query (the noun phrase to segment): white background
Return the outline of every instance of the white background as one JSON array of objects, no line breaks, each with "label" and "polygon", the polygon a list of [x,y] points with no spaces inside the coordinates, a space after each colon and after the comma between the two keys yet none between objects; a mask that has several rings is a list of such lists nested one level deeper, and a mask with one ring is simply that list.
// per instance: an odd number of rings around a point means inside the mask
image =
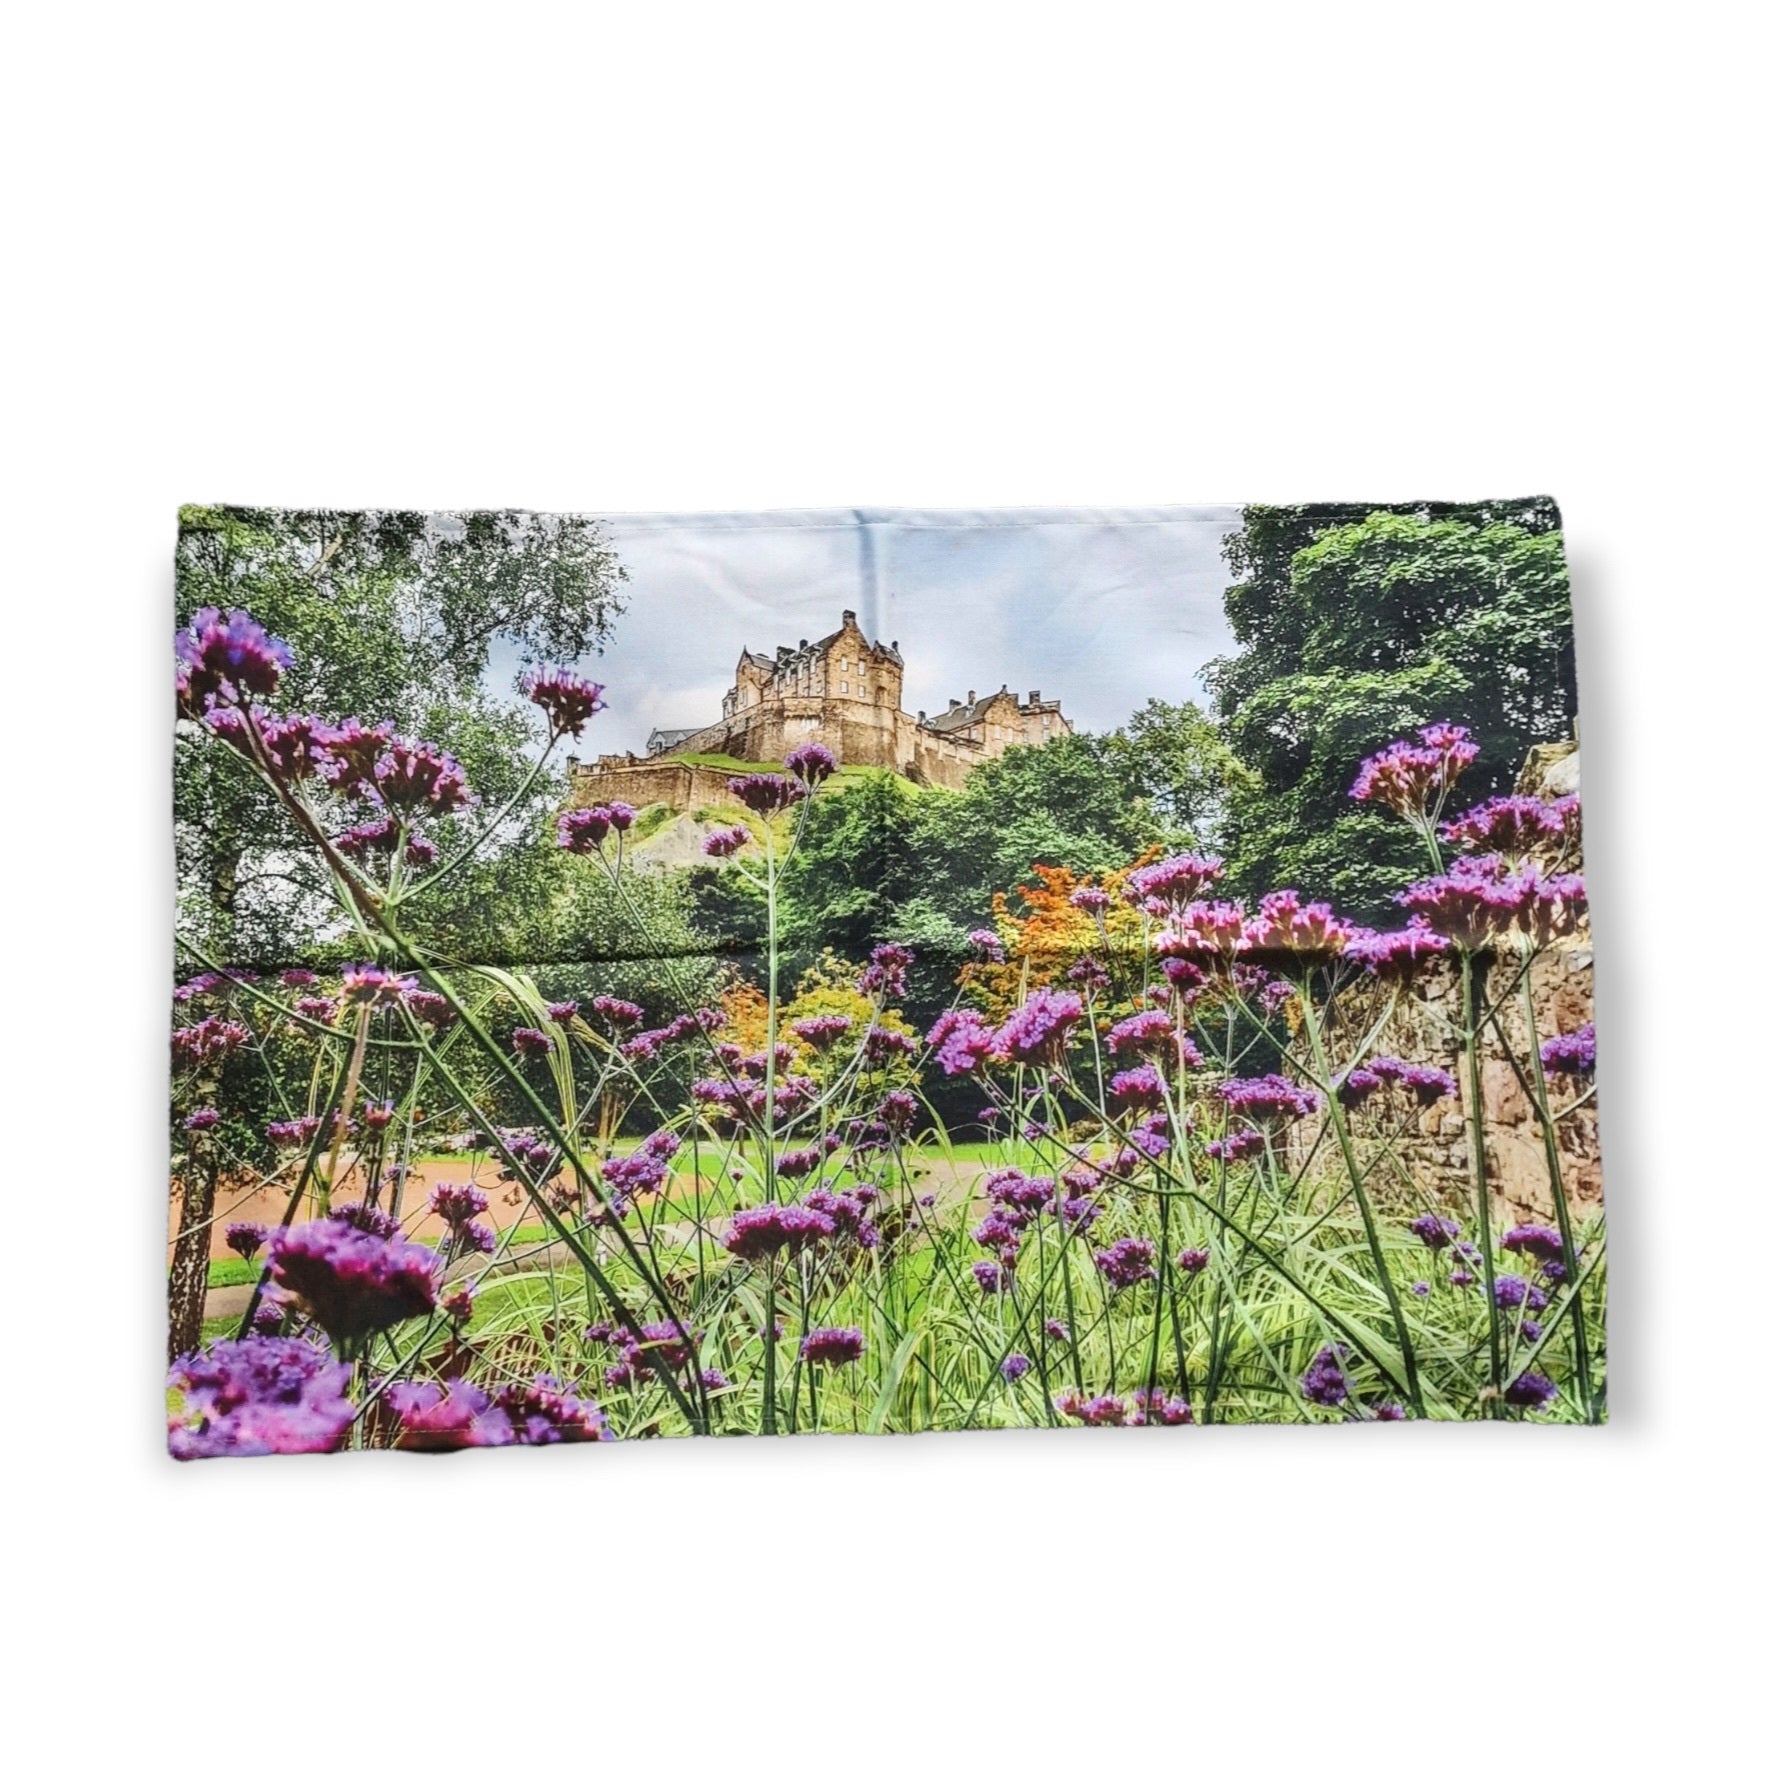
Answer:
[{"label": "white background", "polygon": [[[38,6],[13,16],[5,50],[8,857],[15,965],[8,973],[7,1626],[24,1768],[365,1769],[397,1753],[409,1768],[882,1769],[1253,1769],[1746,1768],[1769,1574],[1762,1436],[1771,1406],[1769,1039],[1769,60],[1752,7],[1515,6],[332,6]],[[173,1466],[159,1450],[170,554],[180,500],[585,509],[1444,498],[1548,492],[1563,502],[1579,626],[1613,1253],[1613,1424],[1601,1433],[1460,1429],[1147,1437],[1021,1436]]]}]

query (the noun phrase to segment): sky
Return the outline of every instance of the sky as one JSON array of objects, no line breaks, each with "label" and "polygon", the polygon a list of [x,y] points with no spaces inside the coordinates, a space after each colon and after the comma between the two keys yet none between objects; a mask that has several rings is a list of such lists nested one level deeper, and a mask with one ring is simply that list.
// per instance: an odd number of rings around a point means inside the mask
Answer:
[{"label": "sky", "polygon": [[642,749],[653,727],[694,727],[717,720],[742,647],[764,652],[828,635],[851,608],[869,639],[897,642],[905,664],[903,708],[937,713],[952,699],[1001,687],[1057,698],[1075,727],[1098,732],[1116,727],[1150,698],[1205,701],[1199,673],[1206,662],[1233,649],[1221,608],[1227,576],[1220,543],[1238,524],[1238,507],[1127,509],[1006,509],[965,512],[873,509],[721,515],[627,515],[604,520],[628,575],[628,606],[603,654],[581,667],[606,686],[606,708],[581,741],[582,755]]}]

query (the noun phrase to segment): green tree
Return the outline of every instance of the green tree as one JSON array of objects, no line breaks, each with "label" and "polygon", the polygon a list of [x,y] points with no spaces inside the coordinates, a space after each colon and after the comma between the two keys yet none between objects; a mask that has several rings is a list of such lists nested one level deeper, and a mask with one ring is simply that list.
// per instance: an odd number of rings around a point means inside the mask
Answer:
[{"label": "green tree", "polygon": [[1508,790],[1530,745],[1568,735],[1577,708],[1569,595],[1556,511],[1548,501],[1503,506],[1376,509],[1360,515],[1341,508],[1248,508],[1225,553],[1239,579],[1228,591],[1225,607],[1241,653],[1213,664],[1209,674],[1226,740],[1250,774],[1228,797],[1226,838],[1234,885],[1251,897],[1284,885],[1332,898],[1347,913],[1382,918],[1416,862],[1399,829],[1348,798],[1360,759],[1428,721],[1454,721],[1469,727],[1482,752],[1462,784],[1472,800]]},{"label": "green tree", "polygon": [[[387,720],[450,749],[461,759],[486,809],[497,809],[517,790],[530,764],[522,751],[533,732],[524,712],[491,694],[484,679],[496,641],[522,662],[576,659],[600,649],[622,607],[623,569],[594,520],[513,512],[442,515],[190,507],[182,510],[176,562],[176,616],[182,625],[199,606],[242,607],[294,649],[295,663],[280,690],[280,708],[306,710],[325,719]],[[214,953],[239,960],[277,960],[325,940],[329,901],[317,863],[297,846],[269,798],[225,750],[186,732],[176,746],[174,796],[181,929]],[[545,775],[487,858],[451,877],[445,889],[419,904],[428,935],[458,928],[487,954],[502,949],[497,930],[506,914],[532,899],[515,877],[512,847],[561,793],[560,778]]]}]

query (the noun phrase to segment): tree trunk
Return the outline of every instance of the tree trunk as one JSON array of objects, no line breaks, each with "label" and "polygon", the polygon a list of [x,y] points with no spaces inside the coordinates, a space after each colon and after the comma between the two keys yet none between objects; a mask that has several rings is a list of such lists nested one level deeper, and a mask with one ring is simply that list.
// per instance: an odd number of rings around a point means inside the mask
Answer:
[{"label": "tree trunk", "polygon": [[207,1167],[195,1167],[184,1176],[179,1227],[169,1279],[169,1362],[197,1349],[200,1341],[208,1279],[210,1228],[216,1193],[215,1172]]}]

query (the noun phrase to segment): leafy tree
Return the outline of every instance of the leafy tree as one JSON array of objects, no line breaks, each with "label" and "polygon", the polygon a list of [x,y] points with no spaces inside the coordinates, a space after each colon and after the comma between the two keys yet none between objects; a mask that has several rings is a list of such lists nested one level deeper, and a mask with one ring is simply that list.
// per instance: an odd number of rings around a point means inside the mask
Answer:
[{"label": "leafy tree", "polygon": [[1151,698],[1123,727],[1106,738],[1105,755],[1131,794],[1141,798],[1178,841],[1208,848],[1217,844],[1229,796],[1237,788],[1250,786],[1251,774],[1224,741],[1214,719],[1193,703],[1170,704]]},{"label": "leafy tree", "polygon": [[1462,785],[1474,800],[1509,789],[1530,745],[1569,734],[1576,704],[1569,597],[1556,510],[1547,501],[1501,507],[1378,509],[1359,516],[1338,508],[1249,508],[1225,552],[1240,580],[1227,593],[1227,614],[1243,651],[1212,666],[1210,676],[1226,740],[1251,775],[1231,788],[1225,832],[1233,885],[1252,896],[1286,885],[1329,897],[1349,913],[1387,917],[1391,895],[1416,868],[1416,853],[1401,830],[1348,798],[1350,784],[1362,757],[1428,721],[1455,721],[1469,727],[1482,752]]},{"label": "leafy tree", "polygon": [[[588,519],[506,511],[445,515],[191,507],[182,511],[176,570],[176,615],[182,625],[199,606],[242,607],[294,649],[295,661],[280,690],[280,705],[331,719],[386,720],[449,748],[461,759],[486,808],[498,808],[518,789],[529,766],[522,750],[532,731],[524,713],[491,697],[483,682],[495,641],[508,643],[521,662],[575,659],[601,648],[620,609],[623,571],[598,524]],[[319,941],[328,929],[328,902],[315,860],[296,847],[269,797],[225,750],[185,733],[175,751],[175,820],[182,928],[214,953],[237,959],[277,960]],[[439,930],[467,924],[477,942],[499,944],[491,927],[514,902],[513,871],[497,846],[492,859],[457,873],[423,914]],[[562,793],[559,778],[543,778],[514,817],[514,834]]]}]

